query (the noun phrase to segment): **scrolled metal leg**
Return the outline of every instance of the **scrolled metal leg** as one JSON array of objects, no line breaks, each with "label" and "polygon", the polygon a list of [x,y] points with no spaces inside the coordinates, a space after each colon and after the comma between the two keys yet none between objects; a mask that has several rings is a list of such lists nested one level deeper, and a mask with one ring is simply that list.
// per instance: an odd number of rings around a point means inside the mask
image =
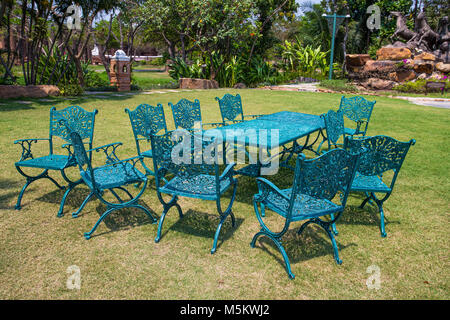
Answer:
[{"label": "scrolled metal leg", "polygon": [[168,212],[171,208],[175,206],[177,208],[180,218],[180,219],[184,217],[183,216],[181,208],[176,202],[172,202],[177,200],[174,197],[171,202],[168,204],[164,204],[164,210],[160,218],[158,226],[157,235],[155,239],[155,243],[157,243],[160,241],[164,220]]},{"label": "scrolled metal leg", "polygon": [[15,207],[16,210],[20,210],[21,208],[21,201],[24,193],[28,186],[35,180],[31,180],[27,179],[27,181],[22,188],[20,193],[19,194]]},{"label": "scrolled metal leg", "polygon": [[74,184],[69,184],[68,188],[67,189],[64,194],[60,203],[60,205],[57,215],[58,219],[59,218],[63,216],[63,212],[65,204],[67,198],[69,193],[79,184],[76,183]]},{"label": "scrolled metal leg", "polygon": [[155,224],[157,221],[157,219],[153,217],[153,216],[148,209],[141,205],[137,204],[138,205],[133,205],[132,207],[140,209],[152,220],[152,224]]},{"label": "scrolled metal leg", "polygon": [[265,232],[261,231],[254,235],[250,245],[254,249],[257,238],[261,236],[265,236],[272,240],[275,244],[282,255],[283,259],[284,259],[285,267],[287,273],[290,279],[294,279],[295,275],[293,274],[290,266],[290,262],[286,252],[279,239],[271,236]]},{"label": "scrolled metal leg", "polygon": [[108,210],[103,213],[103,214],[98,220],[94,226],[91,230],[91,231],[84,233],[84,236],[86,240],[88,240],[90,239],[93,232],[95,232],[95,231],[100,223],[112,212],[119,209],[123,209],[121,208],[109,208]]},{"label": "scrolled metal leg", "polygon": [[384,212],[382,204],[382,202],[378,203],[378,205],[380,213],[380,227],[381,237],[385,238],[387,235],[387,234],[385,230],[385,221]]},{"label": "scrolled metal leg", "polygon": [[91,192],[85,199],[81,205],[77,210],[78,211],[73,212],[72,215],[73,218],[77,218],[78,216],[84,208],[88,201],[94,196],[94,192]]}]

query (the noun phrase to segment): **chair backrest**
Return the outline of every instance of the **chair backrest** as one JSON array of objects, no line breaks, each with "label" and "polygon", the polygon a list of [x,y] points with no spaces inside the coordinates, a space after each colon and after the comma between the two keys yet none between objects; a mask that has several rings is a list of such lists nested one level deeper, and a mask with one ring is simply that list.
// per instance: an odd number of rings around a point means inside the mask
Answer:
[{"label": "chair backrest", "polygon": [[201,114],[200,103],[198,99],[195,99],[194,102],[188,100],[183,98],[178,103],[174,105],[169,101],[169,105],[171,108],[173,116],[176,129],[181,128],[187,130],[193,130],[195,122],[201,122],[202,120]]},{"label": "chair backrest", "polygon": [[91,150],[92,147],[94,131],[95,117],[98,112],[96,109],[90,113],[79,106],[70,106],[61,110],[57,110],[53,106],[50,111],[50,132],[49,136],[50,140],[50,153],[53,154],[53,137],[56,136],[61,138],[67,142],[70,142],[70,133],[67,128],[67,126],[61,123],[62,119],[66,120],[72,131],[77,132],[82,141],[87,139]]},{"label": "chair backrest", "polygon": [[415,144],[414,138],[407,142],[401,142],[391,137],[381,135],[377,136],[360,138],[355,138],[347,137],[345,140],[344,148],[350,152],[354,152],[362,147],[368,151],[362,155],[357,171],[363,175],[369,176],[380,175],[389,170],[393,170],[395,174],[392,184],[392,186],[395,181],[396,176],[400,169],[409,150],[410,146]]},{"label": "chair backrest", "polygon": [[345,139],[345,131],[343,113],[340,111],[329,110],[326,114],[322,114],[321,116],[324,120],[327,138],[328,146],[330,149],[332,144],[336,148],[339,140],[342,135]]},{"label": "chair backrest", "polygon": [[[210,150],[214,155],[214,148],[208,149],[208,146],[213,147],[214,140],[207,141],[203,140],[197,148],[194,145],[194,141],[197,137],[185,130],[175,130],[160,135],[152,134],[151,141],[153,153],[153,159],[155,175],[158,187],[160,178],[158,170],[163,168],[172,174],[186,178],[193,177],[202,174],[215,174],[218,178],[218,167],[217,162],[211,163],[204,162],[203,153],[206,150]],[[201,150],[197,149],[201,146]]]},{"label": "chair backrest", "polygon": [[343,112],[344,116],[356,122],[363,120],[369,122],[373,110],[374,104],[375,106],[376,101],[367,101],[364,97],[358,96],[347,98],[344,96],[342,96],[339,108],[339,110]]},{"label": "chair backrest", "polygon": [[80,170],[80,172],[89,172],[92,179],[92,183],[95,189],[95,183],[93,171],[91,163],[91,158],[87,154],[81,135],[77,131],[73,129],[70,122],[64,119],[61,119],[58,121],[60,126],[65,128],[68,136],[69,141],[73,148],[73,153]]},{"label": "chair backrest", "polygon": [[220,109],[222,120],[224,123],[236,120],[244,120],[242,103],[241,96],[237,93],[235,97],[227,92],[221,99],[218,97],[214,98],[218,101]]},{"label": "chair backrest", "polygon": [[[345,207],[350,188],[356,171],[360,155],[359,153],[354,154],[342,149],[338,148],[327,152],[316,158],[306,160],[303,154],[298,157],[297,160],[291,197],[289,216],[290,219],[294,201],[298,195],[302,194],[310,196],[316,199],[323,199],[336,202],[343,207]],[[313,202],[309,205],[314,206]]]},{"label": "chair backrest", "polygon": [[157,106],[154,106],[146,104],[140,104],[136,109],[132,111],[128,109],[125,109],[129,116],[133,132],[137,146],[139,155],[140,153],[140,149],[138,141],[139,137],[142,137],[150,140],[152,131],[154,133],[158,133],[161,131],[167,132],[167,128],[165,119],[164,110],[162,104],[157,104]]}]

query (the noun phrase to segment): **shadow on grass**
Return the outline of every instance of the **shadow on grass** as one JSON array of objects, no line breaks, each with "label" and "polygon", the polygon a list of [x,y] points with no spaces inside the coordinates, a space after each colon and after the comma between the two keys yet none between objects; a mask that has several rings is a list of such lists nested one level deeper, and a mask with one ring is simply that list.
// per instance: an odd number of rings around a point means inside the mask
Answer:
[{"label": "shadow on grass", "polygon": [[[36,109],[39,106],[52,106],[56,104],[66,104],[66,106],[75,105],[79,105],[83,107],[86,103],[90,103],[97,100],[105,100],[124,101],[133,98],[136,94],[140,94],[140,91],[133,91],[128,93],[112,92],[101,92],[94,94],[85,94],[81,96],[63,97],[65,96],[38,98],[25,98],[27,97],[1,100],[0,108],[0,112],[5,112]],[[21,103],[21,101],[22,101],[31,103]]]},{"label": "shadow on grass", "polygon": [[[110,231],[100,232],[96,231],[91,237],[95,237],[122,230],[124,230],[138,226],[152,224],[152,221],[146,214],[143,210],[135,208],[125,208],[115,211],[114,211],[101,222],[104,223],[109,230]],[[156,220],[160,217],[140,199],[137,203],[147,209]],[[96,211],[100,218],[107,209],[106,205],[101,203],[96,207]]]},{"label": "shadow on grass", "polygon": [[[211,214],[189,209],[184,215],[184,217],[176,222],[168,228],[163,228],[162,239],[165,234],[171,230],[174,230],[183,233],[195,236],[213,239],[218,225],[220,221],[220,217],[219,214]],[[244,219],[235,216],[235,227],[232,226],[231,217],[229,216],[224,222],[218,239],[217,248],[219,248],[224,241],[228,240],[239,227],[243,223]],[[177,210],[174,207],[172,212],[168,212],[178,216]]]},{"label": "shadow on grass", "polygon": [[8,204],[11,200],[12,199],[17,199],[18,195],[19,195],[19,191],[14,191],[22,187],[25,182],[21,182],[13,180],[7,179],[1,179],[0,182],[0,209],[8,210],[13,209],[14,209],[15,201],[10,207]]},{"label": "shadow on grass", "polygon": [[[283,246],[289,258],[291,264],[309,260],[317,257],[326,256],[330,256],[330,263],[335,263],[332,244],[327,234],[320,227],[313,225],[309,225],[299,236],[297,233],[300,228],[300,226],[294,229],[288,230],[282,239],[283,241]],[[285,265],[280,252],[277,247],[269,238],[262,236],[257,240],[255,248],[260,248],[275,259],[284,267]],[[355,242],[347,245],[342,245],[339,241],[338,237],[336,237],[337,246],[342,260],[341,253],[342,250],[352,246],[356,246]]]}]

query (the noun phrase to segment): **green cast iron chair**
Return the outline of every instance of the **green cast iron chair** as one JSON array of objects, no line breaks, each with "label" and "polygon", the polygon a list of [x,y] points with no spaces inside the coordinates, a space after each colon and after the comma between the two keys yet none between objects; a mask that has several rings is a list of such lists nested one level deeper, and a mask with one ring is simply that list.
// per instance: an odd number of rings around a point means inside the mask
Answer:
[{"label": "green cast iron chair", "polygon": [[[73,154],[76,159],[79,168],[80,174],[85,184],[89,187],[91,191],[89,195],[81,205],[79,211],[81,211],[88,201],[95,195],[107,208],[90,231],[85,233],[84,236],[88,241],[99,225],[106,217],[114,211],[127,208],[136,208],[142,210],[150,219],[154,223],[158,222],[151,214],[148,209],[137,203],[147,187],[147,177],[136,168],[136,164],[142,160],[142,156],[133,157],[125,160],[120,160],[116,154],[116,149],[123,144],[118,142],[91,149],[86,151],[79,134],[71,128],[67,121],[61,120],[61,124],[65,125],[68,131],[73,149]],[[91,159],[86,153],[99,152],[103,152],[105,157],[105,164],[96,168],[92,166]],[[144,184],[136,196],[133,196],[125,187],[135,183]],[[104,194],[108,189],[117,200],[117,202],[111,202],[104,197]],[[116,191],[122,190],[129,198],[128,200],[123,200]]]},{"label": "green cast iron chair", "polygon": [[[344,148],[353,153],[362,147],[366,149],[366,153],[362,155],[355,177],[351,187],[351,192],[363,192],[366,196],[360,207],[363,209],[367,202],[376,204],[380,213],[380,229],[382,237],[386,237],[383,204],[391,195],[399,173],[405,158],[411,146],[415,144],[414,138],[407,142],[401,142],[391,137],[379,135],[379,136],[355,138],[349,137],[346,138]],[[387,178],[385,173],[392,170],[393,172],[392,177]],[[377,198],[376,193],[384,194],[382,198]]]},{"label": "green cast iron chair", "polygon": [[[276,245],[284,260],[286,271],[292,280],[295,276],[291,270],[289,259],[282,243],[282,237],[286,234],[292,222],[305,221],[298,230],[298,234],[302,233],[308,224],[316,224],[323,228],[328,235],[332,243],[336,263],[341,264],[335,239],[333,234],[335,222],[339,219],[345,208],[350,187],[358,165],[359,155],[352,154],[342,149],[334,149],[316,158],[306,160],[304,154],[300,154],[297,160],[292,188],[282,190],[266,179],[262,178],[257,178],[259,193],[254,195],[254,207],[255,213],[261,227],[260,231],[256,233],[251,242],[251,246],[255,247],[256,240],[261,236],[268,237]],[[284,218],[284,228],[279,232],[274,232],[264,223],[262,214],[267,208]],[[321,217],[330,217],[327,221]]]},{"label": "green cast iron chair", "polygon": [[[17,140],[13,143],[21,145],[22,149],[21,159],[14,164],[19,173],[26,178],[26,182],[19,195],[15,208],[20,211],[22,198],[25,191],[30,184],[41,179],[48,179],[55,184],[58,188],[66,190],[62,198],[57,216],[61,217],[63,214],[64,205],[70,191],[74,189],[78,184],[82,183],[82,179],[73,182],[66,174],[65,169],[76,166],[76,159],[71,155],[70,145],[66,143],[70,141],[69,133],[64,125],[59,124],[59,119],[63,119],[67,120],[71,127],[78,133],[85,144],[92,148],[94,130],[95,116],[98,111],[89,112],[78,106],[70,106],[61,110],[56,110],[55,106],[50,109],[50,119],[49,138]],[[32,144],[46,140],[49,144],[49,154],[44,156],[37,157],[32,151]],[[49,170],[59,171],[64,179],[68,184],[67,188],[62,186],[49,175]],[[59,139],[56,138],[60,138],[62,142],[66,142],[65,147],[67,150],[67,155],[55,154],[54,145]],[[33,174],[25,173],[24,168],[41,169],[39,174]]]},{"label": "green cast iron chair", "polygon": [[257,118],[262,115],[244,115],[243,111],[241,95],[237,94],[234,96],[228,93],[226,93],[221,99],[218,97],[214,98],[218,101],[222,119],[224,125],[233,123],[242,122],[246,120],[245,118]]},{"label": "green cast iron chair", "polygon": [[[144,151],[141,150],[141,144],[146,141],[149,145],[150,148],[151,146],[150,140],[152,132],[157,133],[163,132],[167,134],[167,128],[164,111],[162,104],[157,104],[157,106],[153,106],[146,104],[141,104],[134,110],[125,109],[129,116],[135,140],[138,155],[147,158],[153,158],[153,153],[151,148]],[[142,165],[145,169],[147,175],[154,175],[153,171],[145,165],[144,161],[142,161]]]},{"label": "green cast iron chair", "polygon": [[326,141],[328,145],[328,150],[331,150],[333,148],[338,148],[343,146],[345,137],[346,135],[344,125],[344,121],[343,112],[339,111],[329,110],[328,112],[321,115],[321,116],[324,121],[326,134],[326,138],[319,144],[317,151],[318,154],[321,153],[321,149],[324,142]]},{"label": "green cast iron chair", "polygon": [[345,128],[345,134],[352,136],[365,136],[367,131],[372,112],[376,101],[369,101],[364,98],[360,96],[357,96],[349,98],[342,96],[340,103],[339,110],[343,112],[344,116],[356,123],[356,128]]},{"label": "green cast iron chair", "polygon": [[[183,217],[182,209],[178,203],[178,196],[215,201],[218,213],[220,217],[220,221],[215,233],[211,254],[216,253],[218,238],[223,224],[227,217],[230,216],[233,228],[235,225],[235,219],[232,208],[236,193],[237,180],[233,178],[233,173],[234,163],[228,165],[224,171],[220,174],[218,163],[219,155],[217,152],[214,156],[216,160],[212,163],[208,163],[198,156],[201,154],[195,150],[194,143],[195,139],[192,134],[185,130],[177,130],[161,135],[152,135],[151,138],[156,186],[157,195],[163,207],[163,212],[160,219],[156,238],[154,242],[159,242],[161,238],[161,234],[165,217],[169,210],[173,207],[177,208],[180,219]],[[230,188],[232,188],[232,195],[228,207],[222,211],[221,202],[221,196]],[[214,140],[209,141],[202,141],[202,150],[206,150],[213,145]],[[187,158],[183,161],[173,160],[173,154],[177,154]],[[176,149],[183,141],[188,143],[188,147],[184,150]],[[171,196],[170,201],[164,201],[162,194],[167,194]]]},{"label": "green cast iron chair", "polygon": [[[210,126],[217,127],[222,125],[222,123],[202,123],[202,118],[200,104],[199,100],[195,98],[194,102],[188,100],[183,98],[177,103],[175,105],[170,102],[168,103],[171,108],[175,126],[176,129],[184,129],[190,131],[192,131],[197,129],[202,130],[204,126]],[[195,127],[196,123],[202,124],[200,128]]]}]

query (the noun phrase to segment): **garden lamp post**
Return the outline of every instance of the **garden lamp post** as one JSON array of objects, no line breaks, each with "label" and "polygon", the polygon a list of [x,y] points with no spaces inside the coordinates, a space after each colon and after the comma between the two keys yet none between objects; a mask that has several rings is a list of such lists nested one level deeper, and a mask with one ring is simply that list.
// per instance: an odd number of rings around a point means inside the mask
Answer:
[{"label": "garden lamp post", "polygon": [[350,17],[350,15],[337,15],[334,11],[333,15],[329,15],[323,14],[322,16],[326,18],[327,18],[330,31],[331,31],[332,39],[331,48],[330,59],[329,76],[329,80],[332,80],[333,68],[334,46],[337,29],[343,20]]}]

